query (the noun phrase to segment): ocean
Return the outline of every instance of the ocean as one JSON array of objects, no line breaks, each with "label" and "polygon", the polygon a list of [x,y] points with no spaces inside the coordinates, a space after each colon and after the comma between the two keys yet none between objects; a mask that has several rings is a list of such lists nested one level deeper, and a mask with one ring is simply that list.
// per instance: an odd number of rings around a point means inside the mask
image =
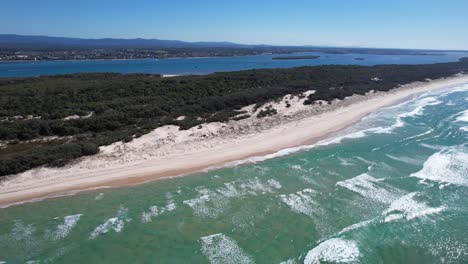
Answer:
[{"label": "ocean", "polygon": [[[468,57],[468,52],[447,52],[443,55],[435,53],[432,55],[380,55],[358,54],[330,54],[314,52],[299,53],[298,55],[317,55],[321,57],[317,59],[285,60],[273,60],[272,58],[281,55],[260,55],[229,57],[195,58],[182,58],[166,59],[110,60],[55,61],[27,62],[0,62],[0,77],[29,77],[33,76],[88,72],[145,73],[171,75],[204,74],[216,72],[222,72],[264,68],[287,68],[303,66],[308,66],[332,64],[348,64],[365,65],[388,64],[422,64],[448,62],[453,62],[463,57]],[[361,58],[364,60],[356,60],[356,58]],[[286,54],[283,56],[289,56],[292,54]]]},{"label": "ocean", "polygon": [[384,108],[371,114],[355,125],[327,139],[310,146],[288,149],[267,157],[258,157],[224,168],[183,177],[157,181],[131,187],[112,189],[102,189],[0,209],[0,263],[279,263],[468,263],[468,84],[425,94],[396,106]]}]

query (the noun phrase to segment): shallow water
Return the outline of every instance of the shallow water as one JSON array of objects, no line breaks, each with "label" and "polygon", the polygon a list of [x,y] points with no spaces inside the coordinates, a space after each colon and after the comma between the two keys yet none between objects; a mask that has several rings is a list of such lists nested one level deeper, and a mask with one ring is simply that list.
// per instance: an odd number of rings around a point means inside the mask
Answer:
[{"label": "shallow water", "polygon": [[[340,54],[310,53],[301,53],[301,55],[320,55],[319,59],[283,60],[272,60],[272,58],[280,55],[260,55],[229,57],[199,58],[191,58],[187,59],[179,58],[158,60],[154,59],[124,60],[99,60],[65,61],[21,62],[6,62],[0,63],[0,77],[22,77],[84,72],[106,72],[129,73],[153,73],[170,75],[201,74],[252,69],[267,68],[287,68],[303,66],[307,66],[331,64],[348,64],[365,65],[388,64],[421,64],[456,61],[462,57],[468,57],[468,52],[447,52],[443,55],[376,55],[354,54]],[[355,60],[355,58],[364,58],[364,60]]]},{"label": "shallow water", "polygon": [[375,112],[351,128],[330,139],[306,148],[283,151],[285,155],[266,160],[257,157],[256,162],[185,177],[159,181],[128,188],[101,190],[0,209],[0,260],[9,263],[24,263],[31,260],[39,263],[309,263],[468,263],[468,136],[466,114],[468,107],[468,85],[423,95],[411,101]]}]

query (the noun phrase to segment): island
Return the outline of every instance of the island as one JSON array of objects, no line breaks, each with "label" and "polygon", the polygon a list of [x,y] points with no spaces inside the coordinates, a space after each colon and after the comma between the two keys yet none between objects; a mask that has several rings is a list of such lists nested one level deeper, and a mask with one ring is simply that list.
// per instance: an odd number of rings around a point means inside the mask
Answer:
[{"label": "island", "polygon": [[271,59],[276,60],[295,60],[312,59],[316,59],[320,58],[320,56],[312,55],[304,55],[302,56],[280,56],[274,57]]}]

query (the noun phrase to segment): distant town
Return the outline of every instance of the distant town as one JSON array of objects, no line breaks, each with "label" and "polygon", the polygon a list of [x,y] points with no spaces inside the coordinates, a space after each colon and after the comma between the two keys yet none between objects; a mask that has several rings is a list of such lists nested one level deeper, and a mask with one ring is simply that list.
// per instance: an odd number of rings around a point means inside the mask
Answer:
[{"label": "distant town", "polygon": [[[159,59],[181,57],[179,58],[200,57],[217,57],[271,54],[271,51],[265,51],[254,49],[219,48],[217,48],[175,49],[126,49],[77,49],[55,50],[0,50],[0,61],[32,61],[55,60],[83,60],[106,59]],[[280,53],[291,53],[292,51],[283,50],[275,52]]]},{"label": "distant town", "polygon": [[[69,49],[55,50],[51,49],[37,50],[29,50],[9,48],[10,49],[0,49],[0,61],[39,61],[62,60],[86,60],[109,59],[155,59],[178,58],[211,57],[224,57],[253,55],[288,54],[302,52],[322,52],[330,54],[343,54],[347,53],[368,54],[408,55],[428,55],[429,53],[413,52],[410,53],[404,50],[396,52],[392,50],[384,52],[381,50],[363,49],[355,50],[335,50],[315,48],[230,48],[174,48],[156,49],[134,49],[130,48],[114,49],[105,48],[93,49]],[[320,56],[303,56],[293,59],[306,58],[317,58]],[[287,59],[282,57],[275,57],[275,59]],[[431,53],[429,54],[434,55],[444,55]]]},{"label": "distant town", "polygon": [[[328,54],[349,54],[404,55],[444,55],[443,51],[425,50],[381,49],[346,47],[328,47],[294,46],[249,45],[224,42],[189,42],[153,39],[84,39],[32,36],[10,35],[0,35],[0,61],[36,61],[59,60],[84,60],[107,59],[154,59],[177,58],[210,57],[224,57],[269,54],[288,54],[306,52],[320,52]],[[305,57],[293,58],[319,58],[312,55],[304,54]],[[286,59],[280,57],[276,59]]]}]

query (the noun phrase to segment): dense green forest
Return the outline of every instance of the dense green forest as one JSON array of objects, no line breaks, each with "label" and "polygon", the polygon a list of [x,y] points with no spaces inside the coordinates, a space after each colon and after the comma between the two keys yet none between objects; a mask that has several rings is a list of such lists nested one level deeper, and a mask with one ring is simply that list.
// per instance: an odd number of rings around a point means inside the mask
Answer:
[{"label": "dense green forest", "polygon": [[[60,166],[71,160],[82,156],[96,154],[99,146],[119,141],[129,141],[148,132],[157,127],[169,124],[179,125],[183,130],[205,122],[218,121],[222,122],[243,116],[239,109],[244,106],[252,104],[260,105],[288,94],[298,94],[311,89],[316,90],[304,103],[311,104],[316,100],[330,101],[336,98],[342,99],[353,94],[363,94],[371,90],[386,91],[398,85],[414,81],[423,81],[427,78],[434,79],[468,71],[468,59],[462,59],[458,62],[421,65],[387,65],[369,66],[335,65],[304,67],[288,69],[262,69],[197,76],[185,76],[166,78],[157,75],[135,74],[89,73],[28,78],[0,78],[0,141],[3,145],[0,149],[0,176],[16,173],[41,165]],[[85,116],[92,112],[91,117],[65,120],[64,118],[72,115]],[[277,110],[272,109],[258,117],[275,114]],[[187,117],[183,120],[175,120],[182,115]]]}]

